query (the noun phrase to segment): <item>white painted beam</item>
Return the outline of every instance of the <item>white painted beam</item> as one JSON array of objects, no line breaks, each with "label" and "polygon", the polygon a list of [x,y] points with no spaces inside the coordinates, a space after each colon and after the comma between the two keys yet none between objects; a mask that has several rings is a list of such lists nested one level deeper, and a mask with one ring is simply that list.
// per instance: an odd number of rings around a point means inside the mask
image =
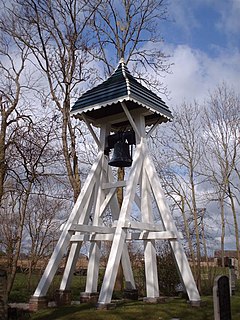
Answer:
[{"label": "white painted beam", "polygon": [[46,268],[38,285],[34,293],[34,297],[46,296],[46,294],[56,272],[63,256],[66,251],[68,245],[69,245],[72,232],[69,231],[70,226],[78,221],[81,214],[83,220],[85,219],[86,211],[83,210],[88,200],[91,195],[91,191],[94,187],[96,180],[99,175],[100,170],[100,166],[103,155],[103,151],[100,151],[96,160],[92,167],[83,187],[81,192],[65,225],[62,232]]},{"label": "white painted beam", "polygon": [[115,182],[103,183],[102,188],[103,189],[112,189],[120,187],[125,187],[127,183],[127,181],[117,181]]},{"label": "white painted beam", "polygon": [[73,232],[79,231],[77,232],[94,233],[102,233],[104,234],[109,233],[113,233],[115,232],[115,228],[111,228],[103,226],[84,225],[74,224],[73,224],[69,229],[69,231],[75,231]]},{"label": "white painted beam", "polygon": [[128,181],[126,188],[126,192],[123,201],[119,217],[118,222],[114,236],[110,253],[100,293],[98,302],[101,304],[105,304],[110,303],[117,274],[118,268],[122,254],[126,238],[126,232],[122,228],[122,224],[129,218],[131,209],[133,204],[135,193],[136,188],[138,183],[142,165],[143,159],[142,155],[143,153],[143,144],[139,143],[136,148],[134,156],[133,162]]},{"label": "white painted beam", "polygon": [[[134,277],[131,265],[131,263],[127,246],[125,242],[123,249],[122,257],[121,258],[121,262],[124,276],[125,282],[127,285],[127,287],[136,288]],[[119,218],[120,210],[119,204],[116,193],[115,191],[114,194],[109,204],[110,204],[110,208],[112,213],[112,217],[113,219],[117,219]],[[108,179],[113,182],[113,176],[112,169],[113,168],[109,167],[108,174]],[[116,189],[112,189],[110,192],[113,190],[116,191]]]},{"label": "white painted beam", "polygon": [[[140,230],[153,231],[162,231],[162,227],[160,225],[156,224],[143,222],[133,221],[126,221],[123,226],[123,228],[134,229]],[[115,224],[112,225],[115,226]]]},{"label": "white painted beam", "polygon": [[[133,240],[174,240],[178,239],[178,236],[173,232],[168,231],[154,232],[149,232],[143,231],[145,232],[128,232],[126,236],[126,240],[128,241]],[[100,233],[96,234],[78,234],[72,235],[70,242],[94,241],[112,241],[113,239],[114,234],[112,233],[107,234],[107,233],[103,234]]]},{"label": "white painted beam", "polygon": [[102,149],[103,149],[103,143],[102,145],[95,133],[85,114],[83,112],[82,115],[81,115],[89,130],[91,134],[99,149],[99,150]]},{"label": "white painted beam", "polygon": [[[159,178],[152,160],[148,154],[145,160],[145,169],[147,173],[148,177],[159,211],[161,215],[164,227],[167,230],[172,231],[177,234],[177,229],[169,208],[166,201],[163,189],[162,189]],[[176,261],[179,272],[188,295],[190,301],[200,301],[200,296],[191,270],[185,253],[179,238],[177,240],[173,240],[169,241]]]},{"label": "white painted beam", "polygon": [[[147,298],[159,298],[159,284],[158,279],[157,264],[155,244],[155,240],[144,240],[144,256],[145,268],[146,290],[146,294]],[[141,190],[141,200],[142,198],[141,204],[142,220],[145,225],[149,226],[150,230],[155,230],[156,227],[161,228],[153,223],[153,217],[150,185],[147,176],[145,169],[144,171],[145,163],[144,159],[142,171]]]},{"label": "white painted beam", "polygon": [[[112,125],[112,127],[113,127],[119,123],[126,121],[126,116],[125,112],[120,112],[120,113],[113,115],[104,117],[100,119],[90,119],[92,123],[94,123],[95,126],[102,126],[102,125],[107,123]],[[136,117],[134,116],[141,114],[144,116],[151,115],[152,113],[147,109],[143,110],[143,108],[137,108],[131,111],[131,113],[134,119]]]},{"label": "white painted beam", "polygon": [[132,127],[135,133],[139,140],[141,139],[141,136],[137,126],[135,123],[135,122],[128,109],[125,102],[121,102],[122,107]]},{"label": "white painted beam", "polygon": [[146,137],[149,138],[150,136],[157,127],[161,121],[162,119],[161,118],[153,125],[152,126],[148,132],[147,133]]}]

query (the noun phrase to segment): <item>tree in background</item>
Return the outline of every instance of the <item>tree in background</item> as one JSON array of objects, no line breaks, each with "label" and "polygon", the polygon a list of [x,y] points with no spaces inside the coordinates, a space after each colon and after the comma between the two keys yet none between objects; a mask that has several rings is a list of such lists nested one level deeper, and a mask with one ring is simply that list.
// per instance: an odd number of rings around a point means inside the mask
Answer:
[{"label": "tree in background", "polygon": [[[199,171],[202,154],[202,147],[201,139],[202,131],[200,107],[197,103],[191,104],[184,103],[175,111],[174,120],[171,124],[167,124],[167,130],[160,129],[160,133],[157,138],[160,145],[162,145],[162,161],[159,166],[159,172],[163,179],[165,188],[168,195],[170,195],[175,206],[181,214],[184,224],[183,228],[188,244],[193,266],[193,270],[199,291],[201,291],[201,253],[202,249],[201,242],[199,207],[202,201],[197,190],[202,181]],[[159,158],[158,154],[155,158]],[[164,166],[161,164],[165,162]]]},{"label": "tree in background", "polygon": [[71,99],[75,96],[77,90],[76,86],[90,79],[93,70],[89,64],[89,37],[85,31],[87,24],[99,2],[94,3],[94,7],[93,11],[90,10],[87,2],[83,1],[39,1],[32,0],[22,1],[20,0],[5,7],[5,16],[2,20],[2,25],[12,36],[14,33],[18,41],[26,45],[31,53],[31,61],[36,69],[42,76],[45,83],[48,87],[45,88],[45,98],[48,105],[53,102],[52,107],[60,113],[61,121],[61,140],[66,169],[73,192],[74,201],[76,200],[81,188],[79,166],[76,143],[77,139],[77,130],[73,122],[70,118]]},{"label": "tree in background", "polygon": [[47,123],[42,121],[34,124],[31,120],[31,117],[28,117],[27,122],[25,119],[16,126],[14,140],[11,141],[11,146],[9,151],[11,155],[11,160],[6,179],[4,198],[2,200],[2,204],[1,217],[4,222],[1,226],[2,241],[6,254],[8,273],[8,294],[11,291],[14,280],[16,274],[18,261],[24,240],[24,229],[26,222],[27,213],[29,210],[29,204],[34,194],[39,194],[43,192],[47,193],[47,190],[42,191],[43,181],[46,179],[47,163],[53,160],[53,152],[49,145],[52,137],[51,127],[47,126]]},{"label": "tree in background", "polygon": [[[70,116],[71,102],[85,89],[100,79],[95,66],[96,62],[103,61],[109,72],[112,71],[112,63],[116,64],[121,56],[128,62],[136,62],[131,69],[140,75],[141,67],[137,71],[138,63],[157,73],[166,72],[169,66],[165,57],[160,50],[159,44],[162,40],[156,32],[155,25],[165,19],[166,9],[165,1],[120,1],[117,6],[113,1],[77,1],[17,0],[12,2],[2,3],[0,19],[2,49],[1,100],[1,122],[0,167],[2,184],[10,188],[4,200],[9,205],[6,213],[11,211],[13,219],[18,224],[12,224],[9,238],[17,241],[9,250],[14,260],[9,287],[11,289],[17,262],[22,245],[23,226],[26,226],[25,233],[32,243],[42,241],[35,237],[41,225],[50,230],[55,218],[51,214],[46,221],[46,212],[40,208],[37,216],[35,210],[30,214],[38,196],[40,205],[45,196],[54,198],[53,180],[57,181],[60,189],[69,186],[64,177],[67,175],[71,188],[65,189],[66,198],[76,200],[81,188],[81,174],[89,163],[87,156],[81,157],[84,147],[89,143],[84,133],[84,126],[79,126]],[[35,264],[35,254],[44,252],[32,246],[30,250],[30,270]],[[43,121],[42,113],[47,114],[49,121]],[[15,50],[17,59],[9,52],[10,48]],[[14,134],[12,134],[9,126],[15,123]],[[29,91],[24,100],[22,88]],[[46,137],[50,138],[46,145],[41,143]],[[42,242],[47,243],[47,237],[44,232],[40,235],[46,239]],[[62,192],[57,197],[56,202],[61,201]],[[20,102],[22,109],[15,109]],[[57,136],[58,140],[52,137],[53,133]],[[62,152],[58,152],[60,143]],[[5,159],[9,160],[7,168]],[[156,78],[151,85],[156,84]],[[17,123],[15,118],[22,121]],[[117,59],[112,61],[113,55]],[[9,64],[4,63],[9,59]]]},{"label": "tree in background", "polygon": [[120,59],[124,58],[125,62],[131,66],[132,72],[138,79],[143,81],[152,88],[163,89],[163,85],[160,79],[163,74],[169,71],[170,65],[168,58],[164,53],[162,49],[163,39],[161,33],[161,25],[167,18],[167,1],[163,0],[159,0],[155,1],[151,0],[143,1],[145,0],[126,0],[118,1],[106,0],[101,2],[94,14],[90,22],[91,28],[97,40],[96,46],[90,53],[98,60],[102,61],[104,65],[105,76],[112,73]]},{"label": "tree in background", "polygon": [[239,132],[240,114],[239,116],[240,104],[240,99],[238,95],[225,84],[221,84],[212,93],[204,111],[204,128],[205,132],[204,139],[205,154],[204,161],[204,171],[207,178],[213,187],[214,193],[213,198],[219,202],[221,222],[221,246],[222,266],[224,266],[224,249],[226,222],[226,217],[225,212],[229,206],[232,213],[236,247],[238,258],[239,267],[240,267],[239,238],[239,225],[236,207],[240,205],[239,198],[240,194],[239,183],[239,166],[240,160],[239,153],[240,149]]},{"label": "tree in background", "polygon": [[0,116],[1,114],[0,123],[0,204],[4,193],[4,184],[8,167],[8,149],[11,144],[13,139],[15,126],[26,116],[26,112],[23,113],[24,99],[24,94],[28,90],[29,85],[33,85],[30,72],[28,74],[28,78],[23,77],[26,70],[26,62],[29,56],[29,52],[27,47],[19,43],[15,37],[10,36],[2,29],[0,23]]}]

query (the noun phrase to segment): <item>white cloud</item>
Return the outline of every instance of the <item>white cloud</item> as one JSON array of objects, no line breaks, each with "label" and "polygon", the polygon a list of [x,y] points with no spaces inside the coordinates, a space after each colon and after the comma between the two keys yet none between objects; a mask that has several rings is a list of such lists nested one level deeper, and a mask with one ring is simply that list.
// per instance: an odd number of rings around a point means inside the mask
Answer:
[{"label": "white cloud", "polygon": [[171,1],[168,6],[169,16],[170,20],[173,20],[182,31],[183,32],[188,36],[190,36],[194,27],[198,27],[199,23],[194,16],[192,5],[190,7],[187,1]]},{"label": "white cloud", "polygon": [[216,6],[216,10],[218,10],[221,16],[221,18],[217,26],[220,30],[228,35],[231,34],[237,35],[239,34],[240,26],[240,18],[239,20],[240,12],[240,0],[230,0],[223,2]]},{"label": "white cloud", "polygon": [[180,104],[184,101],[191,102],[195,99],[198,101],[202,101],[207,98],[209,92],[224,81],[230,86],[234,86],[235,90],[240,90],[238,85],[239,81],[240,67],[239,63],[240,59],[240,52],[236,51],[234,52],[220,49],[218,57],[212,58],[205,53],[199,50],[195,50],[186,45],[179,45],[175,47],[168,46],[166,49],[172,56],[172,60],[174,64],[172,67],[172,74],[167,75],[164,80],[164,84],[166,85],[171,93],[170,96],[171,100],[168,104],[171,106]]}]

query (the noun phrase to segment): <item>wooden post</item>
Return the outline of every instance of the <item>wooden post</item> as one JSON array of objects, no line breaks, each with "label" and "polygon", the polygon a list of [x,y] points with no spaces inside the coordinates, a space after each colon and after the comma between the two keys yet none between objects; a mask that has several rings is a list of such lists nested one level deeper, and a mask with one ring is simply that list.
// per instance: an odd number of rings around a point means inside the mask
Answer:
[{"label": "wooden post", "polygon": [[[122,292],[124,288],[123,279],[123,270],[122,263],[121,260],[118,269],[115,285],[114,290],[120,292]],[[118,187],[117,190],[117,197],[120,210],[122,205],[123,199],[123,187]],[[117,171],[118,177],[117,181],[124,181],[125,171],[126,170],[122,167],[119,167]]]}]

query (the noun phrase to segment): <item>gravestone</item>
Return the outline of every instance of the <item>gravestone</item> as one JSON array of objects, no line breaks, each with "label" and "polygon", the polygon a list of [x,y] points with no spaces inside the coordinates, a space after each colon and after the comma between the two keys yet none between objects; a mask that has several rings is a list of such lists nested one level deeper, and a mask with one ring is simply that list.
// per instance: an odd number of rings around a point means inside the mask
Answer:
[{"label": "gravestone", "polygon": [[235,270],[233,266],[232,265],[229,269],[229,277],[230,291],[230,295],[234,295],[235,294],[236,286],[236,277]]},{"label": "gravestone", "polygon": [[214,320],[231,320],[231,306],[230,295],[229,278],[226,276],[219,276],[215,278],[213,290],[214,308]]},{"label": "gravestone", "polygon": [[0,269],[0,320],[4,320],[7,319],[7,293],[6,295],[7,289],[7,274],[5,270]]}]

